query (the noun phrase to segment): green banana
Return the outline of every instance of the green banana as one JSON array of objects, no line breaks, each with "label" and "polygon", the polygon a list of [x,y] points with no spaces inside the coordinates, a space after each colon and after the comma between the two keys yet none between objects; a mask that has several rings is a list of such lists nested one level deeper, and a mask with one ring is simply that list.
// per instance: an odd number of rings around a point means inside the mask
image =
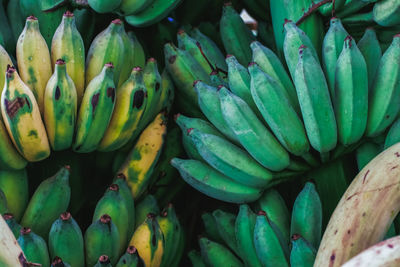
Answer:
[{"label": "green banana", "polygon": [[116,176],[112,183],[118,185],[119,190],[119,193],[123,199],[124,202],[127,209],[128,215],[128,239],[131,237],[134,231],[135,221],[135,207],[133,198],[125,176],[126,175],[120,174]]},{"label": "green banana", "polygon": [[51,258],[60,257],[66,262],[72,266],[81,267],[85,267],[84,252],[84,242],[82,232],[79,226],[75,220],[74,220],[69,212],[62,213],[58,219],[54,221],[49,232],[49,237],[48,242],[49,250]]},{"label": "green banana", "polygon": [[220,243],[224,243],[224,241],[220,235],[218,230],[216,221],[214,217],[211,213],[205,212],[201,215],[201,217],[204,227],[205,233],[208,238],[216,242]]},{"label": "green banana", "polygon": [[206,267],[206,266],[202,258],[200,253],[199,252],[195,250],[190,250],[187,255],[191,262],[193,267]]},{"label": "green banana", "polygon": [[262,266],[257,256],[253,240],[254,230],[256,222],[256,214],[252,211],[248,205],[244,204],[239,206],[239,212],[236,218],[235,225],[235,234],[237,246],[238,249],[241,253],[242,258],[246,266],[253,267],[260,267]]},{"label": "green banana", "polygon": [[162,260],[160,266],[170,266],[174,262],[178,247],[179,243],[179,239],[180,231],[181,226],[176,214],[174,208],[172,204],[168,204],[167,208],[162,211],[160,215],[156,218],[163,234],[165,243],[164,244],[164,248]]},{"label": "green banana", "polygon": [[115,91],[115,84],[113,80],[114,72],[114,66],[110,62],[104,65],[102,72],[91,81],[88,85],[82,100],[82,103],[80,107],[76,124],[76,136],[72,147],[74,151],[81,153],[87,153],[96,149],[104,134],[111,118],[115,103],[116,92]]},{"label": "green banana", "polygon": [[[85,51],[87,52],[93,39],[95,32],[96,21],[95,12],[90,9],[84,8],[82,9],[75,9],[74,11],[75,23],[78,30],[84,42]],[[79,1],[81,0],[76,0]]]},{"label": "green banana", "polygon": [[15,238],[16,240],[19,237],[22,226],[18,224],[16,220],[12,214],[10,213],[4,213],[2,215],[8,226],[11,230],[12,231]]},{"label": "green banana", "polygon": [[56,256],[56,258],[55,256],[51,263],[51,267],[71,267],[71,265],[65,262],[63,262],[63,261],[60,257]]},{"label": "green banana", "polygon": [[232,213],[223,211],[219,209],[212,211],[213,218],[214,217],[219,235],[224,241],[224,244],[228,246],[235,254],[241,257],[241,252],[238,247],[235,234],[235,226],[236,216]]},{"label": "green banana", "polygon": [[301,236],[295,233],[292,237],[292,247],[290,255],[290,266],[297,267],[312,267],[314,263],[316,255],[316,249],[309,244],[310,243]]},{"label": "green banana", "polygon": [[153,195],[149,194],[148,194],[139,202],[138,203],[135,208],[136,208],[135,226],[134,229],[136,229],[146,220],[147,214],[151,213],[154,214],[158,214],[160,213],[160,209],[158,205],[157,201]]},{"label": "green banana", "polygon": [[129,246],[126,251],[125,254],[123,254],[115,266],[118,267],[136,267],[141,265],[139,264],[143,264],[142,260],[141,260],[135,247],[133,246]]},{"label": "green banana", "polygon": [[400,67],[397,63],[400,58],[400,35],[396,35],[393,39],[392,43],[382,56],[371,90],[369,98],[368,115],[368,120],[365,134],[370,137],[376,136],[383,132],[396,118],[400,109],[399,97],[400,99],[400,86],[398,86],[400,81]]},{"label": "green banana", "polygon": [[398,25],[400,22],[400,4],[398,1],[394,0],[385,0],[381,1],[378,1],[375,5],[374,3],[373,12],[373,18],[376,23],[380,25],[385,27]]},{"label": "green banana", "polygon": [[201,254],[203,259],[207,266],[217,267],[218,266],[243,267],[243,263],[231,252],[221,244],[214,242],[202,236],[199,240],[199,245],[201,250]]},{"label": "green banana", "polygon": [[109,255],[111,264],[115,264],[118,260],[120,248],[120,238],[118,230],[114,223],[109,215],[103,214],[100,219],[92,223],[87,229],[85,233],[84,238],[85,256],[86,266],[91,266],[95,265],[98,259],[102,255]]},{"label": "green banana", "polygon": [[132,40],[127,33],[124,28],[123,26],[120,33],[120,35],[124,44],[124,49],[123,53],[124,59],[120,74],[119,81],[116,88],[120,88],[126,81],[129,77],[133,68],[136,67],[134,60],[135,59],[134,55],[135,51],[132,47],[134,45]]},{"label": "green banana", "polygon": [[[305,127],[309,141],[312,147],[321,153],[327,152],[333,149],[337,143],[337,129],[335,116],[330,97],[329,91],[322,68],[313,54],[312,49],[303,45],[299,48],[299,59],[295,72],[294,81],[300,104]],[[314,88],[319,88],[319,90],[314,90]]]},{"label": "green banana", "polygon": [[134,66],[138,66],[144,68],[145,64],[145,53],[141,44],[137,38],[133,31],[129,31],[131,32],[128,32],[128,36],[130,37],[132,50],[133,50],[133,64]]},{"label": "green banana", "polygon": [[251,60],[251,54],[250,43],[255,40],[255,36],[252,33],[248,28],[240,16],[233,7],[231,3],[225,3],[223,9],[222,16],[220,22],[220,32],[221,36],[226,52],[235,56],[242,65],[247,65]]},{"label": "green banana", "polygon": [[94,266],[95,267],[112,267],[110,259],[107,255],[101,255],[98,260]]},{"label": "green banana", "polygon": [[218,25],[209,21],[203,21],[198,25],[198,29],[208,37],[214,42],[216,43],[216,44],[221,50],[224,54],[224,47],[221,36],[219,32],[219,28]]},{"label": "green banana", "polygon": [[273,171],[279,171],[285,168],[289,165],[289,156],[287,152],[279,143],[275,138],[260,121],[243,100],[229,92],[226,88],[223,87],[219,89],[219,98],[223,117],[230,128],[234,133],[241,144],[249,153],[254,158],[263,166]]},{"label": "green banana", "polygon": [[10,27],[13,33],[13,36],[15,40],[15,45],[19,36],[23,30],[24,26],[24,18],[21,11],[20,6],[20,1],[18,0],[14,0],[16,1],[9,1],[7,7],[7,11],[6,9],[8,20],[13,23],[10,23]]},{"label": "green banana", "polygon": [[4,45],[7,50],[11,52],[10,53],[14,54],[15,50],[16,41],[11,27],[12,24],[7,17],[6,11],[3,5],[3,3],[0,3],[0,33],[2,36],[4,41]]},{"label": "green banana", "polygon": [[391,126],[388,132],[387,133],[384,144],[384,149],[386,149],[395,144],[399,142],[400,142],[400,132],[399,134],[400,128],[400,120],[399,118],[395,120],[395,121]]},{"label": "green banana", "polygon": [[28,177],[27,174],[26,169],[15,171],[8,171],[4,170],[0,171],[0,188],[3,192],[7,200],[7,204],[8,212],[12,213],[16,221],[20,220],[27,206],[29,199]]},{"label": "green banana", "polygon": [[71,190],[69,186],[69,175],[70,173],[69,166],[64,166],[56,174],[43,181],[37,188],[30,200],[21,221],[21,226],[30,227],[33,231],[47,240],[48,235],[52,224],[58,217],[60,213],[65,212],[69,205]]},{"label": "green banana", "polygon": [[42,265],[39,266],[46,267],[50,267],[50,260],[48,250],[46,243],[42,237],[36,234],[29,228],[23,227],[21,230],[20,235],[17,240],[19,245],[21,248],[25,256],[27,261],[37,263]]},{"label": "green banana", "polygon": [[167,114],[169,114],[171,110],[173,101],[174,101],[175,93],[174,94],[175,89],[171,78],[166,69],[164,69],[161,75],[161,94],[156,108],[154,109],[159,111],[163,110],[166,110]]},{"label": "green banana", "polygon": [[77,108],[78,104],[77,95],[77,91],[73,81],[69,76],[66,70],[67,68],[65,61],[60,59],[55,62],[55,69],[54,73],[49,80],[46,87],[44,97],[44,120],[50,145],[55,151],[67,149],[72,145],[74,133],[75,123],[77,115]]},{"label": "green banana", "polygon": [[7,201],[6,197],[3,191],[0,188],[0,214],[3,214],[8,212]]},{"label": "green banana", "polygon": [[99,0],[89,0],[87,1],[90,7],[98,13],[108,13],[113,11],[117,9],[120,5],[122,1],[122,0],[109,1]]},{"label": "green banana", "polygon": [[307,182],[302,190],[297,197],[294,203],[292,212],[291,225],[291,237],[295,234],[299,234],[311,244],[314,248],[318,248],[321,240],[322,230],[322,208],[320,199],[318,194],[313,183]]},{"label": "green banana", "polygon": [[123,14],[124,16],[129,15],[131,15],[139,13],[145,10],[154,0],[122,0],[122,1],[119,7],[119,12]]},{"label": "green banana", "polygon": [[[356,151],[356,157],[358,169],[360,171],[374,158],[379,154],[382,150],[380,146],[373,142],[365,142],[365,143],[358,147]],[[386,148],[391,146],[392,145],[388,145]]]},{"label": "green banana", "polygon": [[329,2],[325,4],[318,9],[321,14],[325,16],[334,16],[335,12],[336,12],[339,10],[343,9],[344,6],[346,2],[346,0],[337,0],[333,3],[334,2]]},{"label": "green banana", "polygon": [[343,49],[337,61],[335,76],[335,94],[334,101],[339,141],[345,146],[353,144],[360,140],[364,133],[367,124],[368,106],[368,77],[367,66],[363,57],[354,40],[351,36],[347,36],[344,41]]}]

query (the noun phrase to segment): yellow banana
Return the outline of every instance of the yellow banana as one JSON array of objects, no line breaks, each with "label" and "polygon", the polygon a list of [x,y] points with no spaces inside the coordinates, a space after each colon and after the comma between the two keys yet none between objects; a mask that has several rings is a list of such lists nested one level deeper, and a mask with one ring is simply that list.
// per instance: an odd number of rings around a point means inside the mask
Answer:
[{"label": "yellow banana", "polygon": [[5,73],[8,65],[13,65],[11,60],[6,50],[0,45],[0,90],[2,90],[4,86],[5,77]]}]

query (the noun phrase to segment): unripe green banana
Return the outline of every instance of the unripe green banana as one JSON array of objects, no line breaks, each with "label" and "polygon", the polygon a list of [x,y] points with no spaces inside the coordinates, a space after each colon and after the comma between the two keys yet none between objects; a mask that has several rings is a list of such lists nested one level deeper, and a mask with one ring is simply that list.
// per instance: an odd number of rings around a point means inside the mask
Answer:
[{"label": "unripe green banana", "polygon": [[385,149],[399,142],[400,142],[400,119],[398,118],[391,126],[388,132],[387,133],[384,144],[384,149]]},{"label": "unripe green banana", "polygon": [[112,267],[110,260],[110,258],[106,255],[101,255],[98,260],[94,266],[95,267]]},{"label": "unripe green banana", "polygon": [[[356,157],[358,169],[360,171],[374,158],[382,151],[381,146],[373,142],[365,142],[365,143],[359,146],[356,151]],[[390,145],[385,148],[392,146]],[[397,123],[393,124],[394,125]]]},{"label": "unripe green banana", "polygon": [[369,97],[368,114],[368,120],[365,134],[370,137],[376,136],[383,132],[396,118],[400,109],[400,66],[398,63],[400,59],[400,35],[396,35],[393,39],[392,43],[388,49],[386,50],[381,59],[379,65]]},{"label": "unripe green banana", "polygon": [[340,19],[334,17],[330,19],[330,25],[329,29],[325,35],[322,46],[322,64],[325,74],[330,93],[332,99],[334,99],[335,93],[335,74],[337,61],[341,52],[343,48],[343,44],[345,39],[349,35],[344,28]]},{"label": "unripe green banana", "polygon": [[8,65],[12,66],[13,64],[11,59],[7,52],[1,44],[0,46],[0,87],[1,91],[3,90],[5,82],[5,77],[7,76],[3,75],[6,73],[7,67]]},{"label": "unripe green banana", "polygon": [[162,110],[166,109],[167,114],[169,114],[171,110],[175,95],[175,89],[171,78],[166,69],[164,69],[161,75],[161,92],[160,99],[157,106],[155,110],[161,111]]},{"label": "unripe green banana", "polygon": [[3,214],[8,212],[7,201],[6,197],[3,191],[0,188],[0,214]]},{"label": "unripe green banana", "polygon": [[147,216],[147,214],[151,213],[154,214],[158,214],[160,213],[160,209],[158,205],[157,201],[153,195],[149,194],[148,194],[135,206],[136,210],[135,225],[134,229],[136,229],[146,220]]},{"label": "unripe green banana", "polygon": [[82,232],[79,226],[75,220],[74,220],[69,212],[63,212],[57,220],[54,221],[50,229],[48,243],[51,259],[57,256],[62,258],[66,262],[72,266],[81,267],[85,267],[84,252],[84,242]]},{"label": "unripe green banana", "polygon": [[322,15],[327,16],[333,16],[334,12],[335,12],[342,9],[344,6],[346,2],[346,0],[337,0],[333,3],[334,2],[329,2],[323,5],[319,8],[319,11]]},{"label": "unripe green banana", "polygon": [[161,212],[160,216],[157,216],[157,220],[164,237],[164,249],[163,254],[162,261],[160,266],[164,266],[167,267],[172,265],[177,259],[175,258],[178,249],[179,241],[179,236],[181,232],[181,226],[176,214],[174,208],[172,204],[168,204],[167,208]]},{"label": "unripe green banana", "polygon": [[70,198],[69,175],[70,173],[69,166],[64,166],[56,174],[43,181],[38,187],[31,198],[20,223],[25,227],[30,227],[33,231],[47,240],[48,235],[52,224],[58,217],[60,213],[65,212],[69,205]]},{"label": "unripe green banana", "polygon": [[56,258],[55,256],[51,263],[51,267],[71,267],[71,265],[65,262],[63,262],[63,261],[60,257],[56,256]]},{"label": "unripe green banana", "polygon": [[42,237],[32,232],[30,228],[23,227],[21,230],[20,235],[17,240],[27,260],[27,261],[35,263],[41,264],[42,267],[50,267],[50,260],[48,250],[46,243]]},{"label": "unripe green banana", "polygon": [[343,50],[337,60],[335,76],[335,94],[334,101],[339,141],[345,146],[353,144],[360,140],[364,133],[367,124],[368,108],[368,77],[367,66],[363,57],[354,40],[351,36],[347,36],[344,42]]},{"label": "unripe green banana", "polygon": [[219,235],[224,240],[224,244],[228,247],[237,255],[241,257],[241,252],[238,247],[235,234],[235,225],[236,217],[234,214],[217,209],[212,212],[213,217],[214,217]]},{"label": "unripe green banana", "polygon": [[16,221],[20,220],[27,206],[29,200],[29,196],[28,179],[26,170],[23,169],[18,171],[0,171],[0,189],[4,194],[7,201],[7,206],[8,212],[12,213]]},{"label": "unripe green banana", "polygon": [[254,231],[256,220],[256,214],[252,211],[248,205],[244,204],[239,206],[239,212],[236,218],[235,225],[235,232],[237,247],[241,254],[243,260],[246,266],[253,267],[260,267],[262,266],[257,256],[253,239]]},{"label": "unripe green banana", "polygon": [[114,71],[114,67],[110,62],[104,65],[102,72],[89,83],[84,94],[80,108],[76,125],[76,134],[73,146],[73,150],[80,153],[90,152],[95,150],[100,142],[106,130],[112,115],[115,103],[116,92],[115,88],[115,84],[113,80]]},{"label": "unripe green banana", "polygon": [[318,248],[319,244],[321,240],[322,228],[322,208],[320,199],[318,194],[313,183],[307,182],[302,190],[297,197],[294,203],[292,212],[291,227],[291,237],[295,234],[299,234],[311,244],[314,248]]},{"label": "unripe green banana", "polygon": [[44,38],[41,34],[39,28],[39,23],[36,17],[32,16],[28,17],[23,31],[19,37],[17,44],[17,54],[18,68],[22,79],[29,87],[32,91],[38,104],[40,112],[43,114],[43,102],[46,85],[52,73],[50,54],[49,49]]},{"label": "unripe green banana", "polygon": [[52,75],[47,84],[44,96],[44,120],[49,141],[51,146],[55,151],[67,149],[72,145],[74,135],[75,123],[77,115],[77,91],[73,81],[69,76],[66,69],[66,64],[64,60],[60,59],[56,61],[54,74]]},{"label": "unripe green banana", "polygon": [[239,184],[215,170],[211,167],[199,161],[193,160],[185,160],[174,158],[171,162],[172,166],[178,169],[183,179],[193,187],[199,191],[209,196],[226,202],[237,203],[242,203],[251,202],[257,199],[261,195],[261,191],[262,190],[245,186],[246,185]]},{"label": "unripe green banana", "polygon": [[118,261],[118,259],[120,248],[120,238],[118,230],[114,223],[109,215],[103,214],[100,219],[94,222],[90,225],[86,231],[84,236],[85,248],[85,256],[86,266],[91,266],[95,265],[98,259],[102,255],[109,255],[111,263],[114,264]]},{"label": "unripe green banana", "polygon": [[122,0],[109,1],[99,0],[89,0],[87,1],[90,7],[98,13],[108,13],[113,11],[119,7],[122,1]]},{"label": "unripe green banana", "polygon": [[131,32],[128,32],[128,36],[130,37],[132,50],[133,50],[133,63],[135,67],[138,66],[144,68],[145,64],[145,54],[143,48],[141,44],[137,38],[133,31],[129,31]]},{"label": "unripe green banana", "polygon": [[199,245],[201,250],[201,254],[203,259],[207,266],[217,267],[218,266],[243,267],[243,263],[228,249],[222,245],[218,243],[212,241],[202,236],[199,240]]},{"label": "unripe green banana", "polygon": [[276,234],[268,218],[266,213],[264,211],[260,211],[257,216],[255,225],[253,238],[256,251],[258,258],[263,266],[289,266],[285,251],[284,250],[277,235]]},{"label": "unripe green banana", "polygon": [[190,250],[187,255],[191,262],[193,267],[206,267],[206,266],[202,258],[200,253],[199,252],[195,250]]},{"label": "unripe green banana", "polygon": [[373,18],[376,23],[380,25],[385,27],[398,25],[400,22],[400,2],[399,2],[395,0],[385,0],[381,1],[377,2],[379,3],[374,4],[373,11]]},{"label": "unripe green banana", "polygon": [[255,37],[250,30],[246,25],[240,16],[233,7],[231,3],[226,3],[223,8],[222,16],[220,22],[220,32],[221,36],[226,52],[235,56],[242,65],[247,65],[251,60],[251,54],[250,43],[255,40]]},{"label": "unripe green banana", "polygon": [[277,80],[262,71],[260,67],[255,63],[250,63],[249,68],[251,79],[251,93],[255,102],[263,117],[270,127],[272,131],[280,142],[288,151],[297,156],[301,156],[309,151],[310,147],[303,124],[289,98],[284,94],[285,90]]},{"label": "unripe green banana", "polygon": [[101,218],[103,214],[107,214],[111,217],[113,222],[116,226],[118,230],[119,234],[119,246],[120,250],[119,255],[121,255],[125,249],[128,239],[128,231],[129,233],[128,224],[128,211],[124,199],[120,193],[119,188],[117,184],[112,184],[107,190],[101,199],[97,203],[94,213],[93,217],[92,222],[94,222]]},{"label": "unripe green banana", "polygon": [[113,181],[113,185],[114,184],[118,185],[119,191],[119,193],[123,199],[128,212],[128,239],[131,237],[134,231],[135,221],[135,207],[133,198],[131,192],[127,183],[125,175],[119,173]]},{"label": "unripe green banana", "polygon": [[84,8],[82,9],[76,9],[74,10],[74,14],[76,26],[81,35],[82,38],[84,42],[85,51],[87,52],[93,39],[95,32],[96,22],[96,18],[95,14],[96,14],[93,10]]},{"label": "unripe green banana", "polygon": [[11,230],[12,231],[15,238],[18,239],[22,226],[18,224],[16,220],[13,215],[14,214],[8,213],[7,213],[2,214],[2,215],[8,226]]},{"label": "unripe green banana", "polygon": [[263,166],[273,171],[281,171],[289,165],[289,156],[287,152],[279,143],[275,138],[268,130],[258,119],[247,104],[243,100],[229,92],[226,88],[223,87],[219,89],[219,96],[222,114],[224,119],[230,128],[234,133],[237,139],[241,144],[249,153],[254,158]]},{"label": "unripe green banana", "polygon": [[[298,52],[299,58],[294,77],[294,82],[301,107],[302,115],[308,138],[312,147],[321,153],[327,152],[333,149],[337,143],[337,129],[335,116],[330,97],[329,91],[322,68],[313,54],[313,49],[302,45]],[[316,88],[320,88],[317,90],[313,90]]]},{"label": "unripe green banana", "polygon": [[86,90],[88,90],[89,84],[91,80],[98,76],[102,72],[103,66],[107,63],[112,63],[115,68],[114,73],[113,79],[115,85],[118,85],[119,80],[124,60],[124,43],[121,32],[123,31],[123,24],[121,20],[117,19],[112,21],[108,27],[105,30],[98,34],[91,44],[87,55],[86,64],[86,68],[85,79],[87,87]]},{"label": "unripe green banana", "polygon": [[119,12],[120,12],[124,15],[131,15],[139,13],[147,8],[148,8],[149,4],[150,6],[154,0],[122,0],[121,4],[119,7]]},{"label": "unripe green banana", "polygon": [[52,39],[51,52],[51,58],[53,66],[54,66],[59,58],[65,61],[67,74],[72,80],[75,86],[78,106],[80,103],[84,94],[85,80],[85,49],[82,37],[76,27],[74,14],[68,11],[63,16],[62,22],[58,27]]},{"label": "unripe green banana", "polygon": [[214,217],[211,213],[205,212],[201,215],[202,222],[204,226],[205,234],[207,237],[208,238],[216,242],[220,243],[224,243],[224,241],[220,235],[218,231],[217,225],[216,221]]},{"label": "unripe green banana", "polygon": [[301,236],[295,233],[292,237],[292,247],[290,255],[290,266],[297,267],[312,267],[314,263],[316,255],[316,249],[306,240]]},{"label": "unripe green banana", "polygon": [[133,68],[137,67],[134,63],[134,54],[135,50],[133,49],[132,48],[133,42],[125,30],[123,26],[121,29],[120,35],[123,41],[124,45],[123,47],[124,49],[123,54],[124,52],[124,57],[123,66],[122,66],[118,84],[117,88],[120,88],[126,81],[129,77]]},{"label": "unripe green banana", "polygon": [[140,258],[138,254],[137,249],[133,246],[129,246],[126,251],[125,254],[123,254],[115,266],[118,267],[137,267],[141,265],[139,264],[143,264],[143,262]]}]

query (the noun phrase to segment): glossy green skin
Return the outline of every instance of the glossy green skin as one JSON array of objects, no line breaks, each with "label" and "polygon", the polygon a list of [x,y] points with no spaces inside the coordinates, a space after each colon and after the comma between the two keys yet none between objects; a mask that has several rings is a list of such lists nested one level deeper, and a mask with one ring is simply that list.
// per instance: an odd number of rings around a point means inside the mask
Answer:
[{"label": "glossy green skin", "polygon": [[133,253],[132,254],[127,251],[126,253],[121,256],[119,260],[115,266],[118,267],[139,267],[142,261],[139,256],[137,252]]},{"label": "glossy green skin", "polygon": [[[176,214],[175,209],[171,203],[161,214],[160,216],[157,216],[157,220],[160,226],[163,222],[168,221],[168,229],[161,228],[164,238],[164,250],[162,259],[161,266],[168,267],[174,262],[177,251],[178,250],[180,234],[181,230],[181,226]],[[166,212],[166,217],[165,215]]]},{"label": "glossy green skin", "polygon": [[98,13],[108,13],[113,11],[119,7],[122,1],[122,0],[109,1],[105,0],[88,0],[88,3],[90,7]]},{"label": "glossy green skin", "polygon": [[62,167],[55,175],[43,181],[38,187],[31,198],[23,216],[20,224],[31,229],[46,240],[48,240],[48,235],[52,224],[58,217],[62,213],[66,211],[69,205],[71,192],[69,184],[69,170],[64,167]]},{"label": "glossy green skin", "polygon": [[[300,56],[295,73],[294,81],[300,104],[303,119],[309,141],[312,147],[321,153],[327,152],[333,149],[337,143],[337,131],[335,115],[331,101],[328,87],[322,69],[320,65],[313,55],[312,49],[305,47],[299,51]],[[315,88],[319,88],[319,90],[314,90]]]},{"label": "glossy green skin", "polygon": [[239,212],[236,218],[235,225],[235,233],[238,250],[241,251],[242,258],[246,265],[250,267],[262,267],[261,263],[257,257],[255,246],[253,241],[253,237],[256,220],[256,214],[252,211],[248,205],[244,204],[239,206]]},{"label": "glossy green skin", "polygon": [[82,232],[79,226],[75,220],[71,217],[70,219],[66,220],[58,219],[53,223],[49,233],[49,238],[48,242],[50,255],[52,259],[56,256],[59,256],[63,261],[68,262],[71,266],[83,267],[85,266],[84,253],[84,242]]},{"label": "glossy green skin", "polygon": [[231,253],[229,249],[220,244],[203,237],[199,239],[199,243],[202,257],[207,266],[217,267],[222,266],[239,267],[243,266],[242,262],[235,256]]},{"label": "glossy green skin", "polygon": [[314,263],[316,255],[316,249],[309,244],[303,237],[300,237],[300,238],[296,240],[292,239],[291,244],[292,242],[292,248],[290,256],[290,266],[297,267],[312,267]]},{"label": "glossy green skin", "polygon": [[382,0],[384,1],[380,1],[374,5],[373,12],[373,18],[376,23],[380,25],[385,27],[398,25],[400,22],[400,4],[398,1],[394,0]]},{"label": "glossy green skin", "polygon": [[46,243],[43,238],[36,234],[32,232],[28,234],[21,234],[17,240],[27,260],[27,261],[37,263],[44,267],[50,267],[50,260],[48,250]]},{"label": "glossy green skin", "polygon": [[115,98],[116,94],[115,89],[115,85],[113,79],[114,72],[112,68],[105,66],[102,72],[90,82],[85,91],[80,108],[76,125],[76,137],[73,146],[73,150],[80,153],[85,153],[96,150],[97,146],[104,134],[111,118],[115,103]]},{"label": "glossy green skin", "polygon": [[27,206],[29,200],[29,196],[28,179],[26,170],[24,169],[17,171],[6,171],[4,170],[0,171],[0,188],[3,192],[7,200],[7,204],[8,212],[12,213],[15,219],[18,221],[20,220]]},{"label": "glossy green skin", "polygon": [[106,255],[110,257],[111,264],[115,264],[118,260],[119,253],[120,249],[120,238],[118,230],[114,223],[111,220],[110,223],[102,223],[99,219],[90,225],[86,231],[84,236],[85,248],[85,260],[87,266],[91,266],[95,265],[101,255]]},{"label": "glossy green skin", "polygon": [[396,35],[393,39],[393,41],[389,48],[385,52],[382,57],[379,65],[369,97],[368,116],[367,128],[365,134],[370,137],[376,136],[383,132],[396,118],[400,109],[400,66],[398,63],[400,59],[400,36]]},{"label": "glossy green skin", "polygon": [[119,189],[119,193],[123,199],[124,202],[127,209],[128,215],[128,229],[127,240],[129,241],[131,236],[132,236],[135,229],[134,227],[135,225],[135,207],[134,200],[131,193],[130,189],[126,181],[126,179],[117,177],[113,180],[113,183],[118,185]]},{"label": "glossy green skin", "polygon": [[332,99],[334,99],[335,93],[335,74],[337,61],[341,52],[343,48],[344,39],[349,35],[344,28],[339,18],[332,18],[330,21],[330,25],[329,29],[325,35],[324,40],[322,46],[322,64]]},{"label": "glossy green skin", "polygon": [[321,239],[322,229],[322,207],[320,199],[318,194],[313,183],[307,182],[302,190],[297,197],[293,206],[291,224],[291,237],[294,234],[298,234],[305,238],[314,248],[318,248]]},{"label": "glossy green skin", "polygon": [[204,226],[206,236],[210,239],[219,243],[224,243],[224,241],[220,235],[218,231],[217,224],[214,217],[211,213],[206,213],[208,212],[201,214],[201,218]]},{"label": "glossy green skin", "polygon": [[273,171],[281,171],[289,165],[289,157],[288,153],[275,138],[270,131],[266,128],[243,100],[229,92],[226,88],[221,88],[219,91],[219,98],[223,117],[241,145],[246,149],[249,154],[265,167]]},{"label": "glossy green skin", "polygon": [[136,229],[146,220],[147,216],[148,213],[158,214],[160,213],[160,209],[156,200],[153,195],[147,194],[136,206],[136,212],[135,225],[134,229]]},{"label": "glossy green skin", "polygon": [[235,231],[235,224],[236,218],[235,214],[234,214],[217,209],[218,210],[214,210],[212,214],[215,220],[219,234],[222,238],[224,241],[224,245],[225,245],[231,249],[236,255],[241,256],[241,252],[238,248],[236,240]]},{"label": "glossy green skin", "polygon": [[202,258],[200,253],[199,252],[195,250],[190,250],[187,255],[191,262],[193,267],[206,267],[206,266]]},{"label": "glossy green skin", "polygon": [[137,66],[134,63],[134,49],[132,49],[132,41],[126,32],[124,28],[121,29],[121,33],[120,35],[124,45],[124,58],[123,65],[121,69],[121,71],[117,88],[120,88],[121,86],[129,77],[133,68]]},{"label": "glossy green skin", "polygon": [[[365,142],[365,143],[358,147],[356,151],[356,157],[358,169],[360,171],[374,158],[379,154],[382,150],[381,146],[375,143],[371,142]],[[393,126],[397,124],[395,123],[394,122]],[[389,130],[388,137],[390,133],[390,131]]]}]

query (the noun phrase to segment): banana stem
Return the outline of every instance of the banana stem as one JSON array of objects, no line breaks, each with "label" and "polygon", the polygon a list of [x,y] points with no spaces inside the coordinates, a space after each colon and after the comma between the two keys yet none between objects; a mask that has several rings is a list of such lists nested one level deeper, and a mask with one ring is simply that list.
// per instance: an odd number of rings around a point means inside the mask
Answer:
[{"label": "banana stem", "polygon": [[335,0],[324,0],[320,2],[319,3],[313,4],[311,6],[304,14],[296,23],[297,27],[298,26],[308,17],[313,13],[320,7],[325,4],[332,2],[333,2],[332,12],[334,15],[334,4]]}]

